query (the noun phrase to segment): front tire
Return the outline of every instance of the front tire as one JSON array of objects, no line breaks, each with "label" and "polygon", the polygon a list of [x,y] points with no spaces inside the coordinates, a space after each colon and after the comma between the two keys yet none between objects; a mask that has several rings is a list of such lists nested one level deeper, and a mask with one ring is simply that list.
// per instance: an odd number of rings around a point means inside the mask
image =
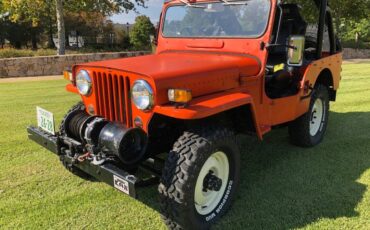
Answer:
[{"label": "front tire", "polygon": [[226,213],[230,206],[238,188],[240,177],[240,155],[234,132],[226,128],[205,127],[203,129],[184,133],[175,144],[173,149],[170,153],[164,168],[159,190],[161,201],[161,206],[162,216],[165,222],[170,229],[207,229],[218,220]]},{"label": "front tire", "polygon": [[292,122],[289,126],[289,130],[290,138],[292,143],[298,146],[305,147],[312,147],[317,145],[321,143],[325,135],[328,123],[330,106],[329,101],[329,95],[328,88],[322,84],[318,84],[313,90],[309,110],[308,112],[296,120]]}]

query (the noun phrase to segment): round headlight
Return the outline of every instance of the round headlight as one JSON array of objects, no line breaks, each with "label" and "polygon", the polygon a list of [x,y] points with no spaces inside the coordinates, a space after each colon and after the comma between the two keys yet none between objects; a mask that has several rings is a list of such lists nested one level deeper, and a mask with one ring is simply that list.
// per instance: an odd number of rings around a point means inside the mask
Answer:
[{"label": "round headlight", "polygon": [[146,81],[142,80],[139,80],[134,83],[132,90],[132,99],[137,108],[141,110],[147,110],[153,107],[153,91],[151,87]]},{"label": "round headlight", "polygon": [[76,77],[76,85],[79,92],[81,94],[85,96],[88,96],[91,92],[92,86],[92,82],[90,77],[87,71],[83,70],[79,71]]}]

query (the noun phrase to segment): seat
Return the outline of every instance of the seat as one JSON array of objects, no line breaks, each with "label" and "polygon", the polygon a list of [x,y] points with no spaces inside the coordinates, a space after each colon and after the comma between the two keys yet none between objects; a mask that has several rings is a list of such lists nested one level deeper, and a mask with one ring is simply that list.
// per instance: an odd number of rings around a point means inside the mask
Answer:
[{"label": "seat", "polygon": [[[293,35],[305,35],[308,23],[304,20],[299,11],[299,6],[296,4],[282,4],[281,7],[282,12],[282,16],[280,26],[276,29],[274,37],[276,37],[276,44],[287,44],[289,37]],[[269,53],[269,57],[268,64],[270,65],[274,65],[282,63],[286,63],[287,48],[283,46],[279,46],[271,49]],[[279,20],[280,15],[277,16],[276,20]]]},{"label": "seat", "polygon": [[[275,65],[283,64],[287,64],[287,47],[283,46],[274,46],[269,51],[269,55],[267,63],[266,86],[266,91],[268,95],[272,98],[277,98],[289,95],[296,93],[296,83],[295,76],[297,71],[294,67],[289,67],[285,65],[285,68],[276,72],[274,70]],[[281,20],[280,23],[277,23],[273,33],[275,39],[275,43],[284,45],[288,43],[289,37],[293,35],[305,35],[307,27],[307,24],[301,15],[299,11],[299,6],[296,4],[283,4],[280,5],[282,12]],[[276,20],[280,20],[280,15],[276,15]]]},{"label": "seat", "polygon": [[297,4],[284,4],[281,6],[283,12],[282,21],[280,30],[280,34],[278,36],[278,43],[282,44],[286,43],[287,39],[292,35],[305,35],[307,27],[307,23],[300,14],[299,7]]}]

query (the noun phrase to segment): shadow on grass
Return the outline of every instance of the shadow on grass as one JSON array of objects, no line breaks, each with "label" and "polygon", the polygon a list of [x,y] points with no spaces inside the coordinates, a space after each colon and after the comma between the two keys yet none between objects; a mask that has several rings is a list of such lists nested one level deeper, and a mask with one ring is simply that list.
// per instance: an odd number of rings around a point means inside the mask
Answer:
[{"label": "shadow on grass", "polygon": [[[286,229],[303,227],[322,218],[354,217],[359,215],[354,209],[361,200],[366,187],[356,181],[366,169],[370,168],[370,138],[368,132],[370,125],[368,121],[370,113],[337,113],[331,112],[330,122],[326,138],[322,144],[314,148],[308,149],[300,148],[290,145],[286,128],[275,130],[266,136],[264,142],[245,136],[239,136],[242,155],[242,170],[240,190],[231,210],[214,228],[219,229]],[[139,200],[158,211],[159,207],[155,185],[141,190]]]}]

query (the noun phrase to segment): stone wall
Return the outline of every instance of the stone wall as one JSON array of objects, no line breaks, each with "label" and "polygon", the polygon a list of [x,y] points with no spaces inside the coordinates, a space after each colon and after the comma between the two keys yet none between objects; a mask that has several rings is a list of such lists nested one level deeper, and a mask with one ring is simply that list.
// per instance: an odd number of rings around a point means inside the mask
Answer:
[{"label": "stone wall", "polygon": [[56,56],[34,57],[14,58],[4,59],[0,59],[0,78],[18,77],[39,76],[57,75],[61,75],[64,69],[73,65],[80,63],[84,63],[88,62],[104,60],[121,58],[137,56],[148,54],[148,52],[139,51],[141,52],[130,52],[108,53],[84,54],[74,55]]},{"label": "stone wall", "polygon": [[[85,54],[75,55],[56,56],[38,57],[13,58],[7,59],[0,59],[0,78],[18,77],[39,76],[57,75],[61,75],[63,70],[66,68],[79,63],[84,63],[88,62],[104,60],[121,58],[137,56],[148,54],[148,52],[139,51],[141,52],[130,52],[108,53]],[[345,48],[344,51],[344,59],[363,59],[370,58],[370,49],[366,50],[360,50]]]},{"label": "stone wall", "polygon": [[358,50],[350,48],[344,48],[343,58],[346,59],[369,59],[370,57],[370,49],[360,49]]}]

